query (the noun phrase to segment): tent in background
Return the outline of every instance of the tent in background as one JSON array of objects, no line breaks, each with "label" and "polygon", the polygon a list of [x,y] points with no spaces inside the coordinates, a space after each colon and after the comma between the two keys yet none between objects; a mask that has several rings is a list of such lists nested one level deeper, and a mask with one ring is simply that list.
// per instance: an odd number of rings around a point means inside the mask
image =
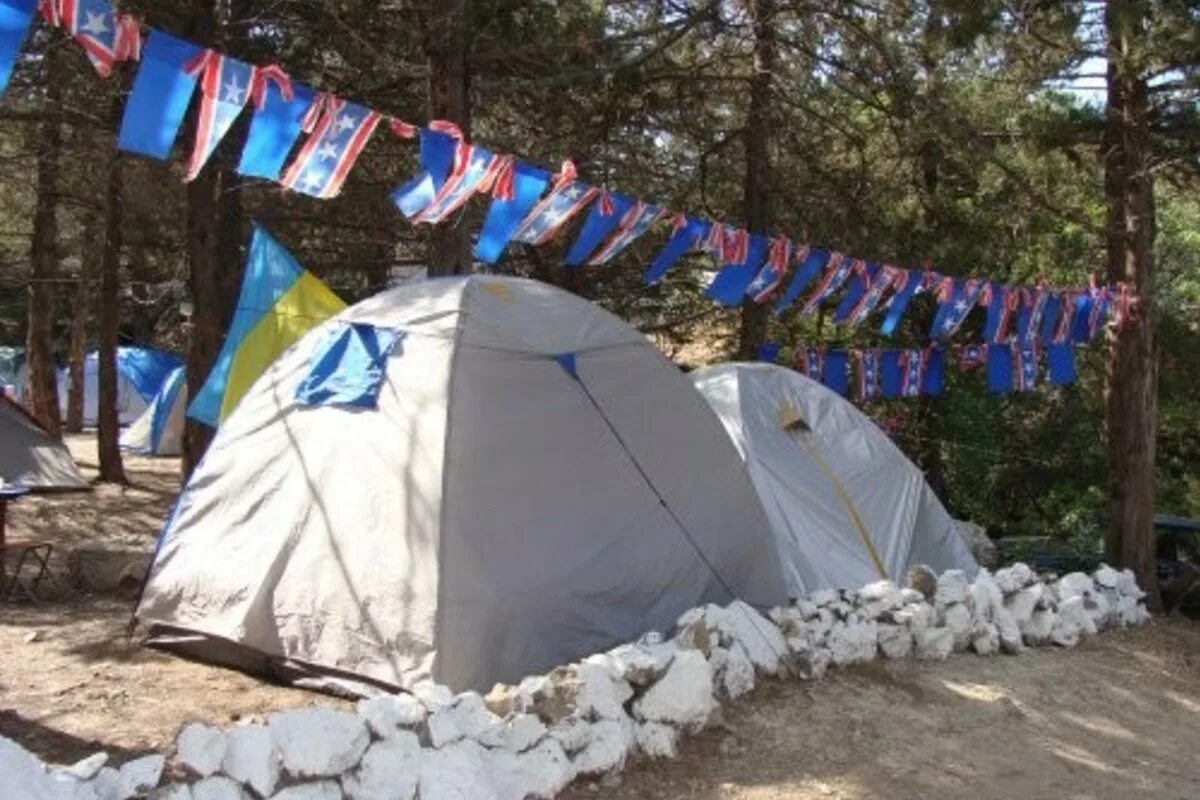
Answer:
[{"label": "tent in background", "polygon": [[86,489],[89,485],[80,473],[66,446],[46,432],[22,407],[4,395],[0,393],[0,477],[6,483],[41,491]]},{"label": "tent in background", "polygon": [[22,368],[24,360],[24,347],[18,347],[0,346],[0,392],[4,392],[11,398],[19,400],[21,389],[23,383]]},{"label": "tent in background", "polygon": [[187,402],[186,374],[183,367],[177,367],[169,376],[144,413],[121,433],[120,442],[122,448],[136,454],[155,456],[176,456],[181,454]]},{"label": "tent in background", "polygon": [[[117,401],[119,424],[123,426],[133,423],[148,407],[171,372],[183,364],[178,357],[158,350],[136,347],[119,347],[117,353],[118,394]],[[84,370],[84,426],[95,427],[98,419],[99,354],[94,351],[86,355]],[[70,379],[68,370],[58,370],[58,390],[61,415],[66,416]]]},{"label": "tent in background", "polygon": [[149,643],[193,657],[289,679],[351,678],[401,688],[428,677],[460,690],[514,681],[657,630],[670,630],[681,611],[709,602],[730,602],[730,592],[761,608],[787,601],[771,531],[736,451],[686,377],[633,328],[592,303],[537,281],[476,275],[415,282],[371,297],[310,332],[266,371],[228,417],[180,497],[166,527],[136,616],[150,629]]},{"label": "tent in background", "polygon": [[911,463],[885,433],[843,397],[795,371],[771,364],[725,364],[693,373],[695,386],[715,412],[741,455],[774,529],[789,593],[796,597],[823,588],[857,588],[885,577],[902,584],[908,568],[922,563],[937,570],[962,569],[972,577],[978,568],[967,545],[917,467]]}]

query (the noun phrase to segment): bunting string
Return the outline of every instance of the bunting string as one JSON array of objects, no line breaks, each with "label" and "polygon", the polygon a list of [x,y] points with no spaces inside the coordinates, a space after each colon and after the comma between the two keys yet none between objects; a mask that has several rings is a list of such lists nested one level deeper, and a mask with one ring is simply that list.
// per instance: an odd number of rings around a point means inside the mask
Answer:
[{"label": "bunting string", "polygon": [[1118,326],[1137,324],[1139,299],[1125,283],[1101,286],[1093,276],[1086,287],[1054,288],[1039,280],[1032,288],[976,277],[942,275],[928,266],[910,269],[796,241],[786,235],[764,236],[724,222],[712,221],[586,183],[569,160],[555,173],[471,143],[455,123],[437,119],[421,127],[292,81],[279,65],[255,66],[151,28],[144,40],[140,23],[103,0],[0,0],[0,96],[36,16],[75,39],[102,78],[124,61],[140,61],[118,136],[119,149],[166,161],[198,86],[200,112],[185,174],[187,181],[198,175],[225,134],[247,107],[254,116],[237,171],[242,175],[275,181],[288,189],[321,199],[336,197],[381,120],[399,138],[418,141],[420,172],[390,195],[397,208],[414,223],[439,224],[449,219],[475,196],[490,196],[490,207],[475,247],[475,258],[488,265],[498,263],[512,241],[540,247],[559,237],[586,208],[592,207],[564,261],[569,267],[602,266],[656,228],[668,235],[645,275],[646,284],[659,283],[686,254],[707,253],[718,269],[705,294],[725,307],[771,303],[776,316],[795,308],[802,317],[835,300],[834,324],[857,327],[879,313],[881,334],[892,335],[914,297],[928,292],[938,304],[928,339],[935,345],[952,340],[977,308],[986,313],[985,346],[1021,352],[1093,341],[1110,319]]}]

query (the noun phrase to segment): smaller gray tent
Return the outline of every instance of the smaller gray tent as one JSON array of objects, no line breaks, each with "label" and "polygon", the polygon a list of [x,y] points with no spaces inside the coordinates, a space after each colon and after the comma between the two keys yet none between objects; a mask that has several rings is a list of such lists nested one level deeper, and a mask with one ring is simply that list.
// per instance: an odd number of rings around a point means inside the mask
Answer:
[{"label": "smaller gray tent", "polygon": [[84,489],[88,487],[65,445],[51,436],[22,408],[0,392],[0,477],[5,483],[41,491]]}]

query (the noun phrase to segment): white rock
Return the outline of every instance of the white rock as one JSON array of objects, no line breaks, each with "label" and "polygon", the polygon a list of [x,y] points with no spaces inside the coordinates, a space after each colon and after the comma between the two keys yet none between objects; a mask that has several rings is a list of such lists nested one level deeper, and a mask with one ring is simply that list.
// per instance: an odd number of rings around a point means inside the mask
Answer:
[{"label": "white rock", "polygon": [[423,680],[414,684],[411,689],[412,695],[422,702],[430,713],[453,704],[455,699],[454,694],[448,687],[427,680]]},{"label": "white rock", "polygon": [[162,775],[165,759],[162,755],[155,754],[142,757],[126,763],[120,767],[117,780],[117,797],[121,800],[143,794],[157,787]]},{"label": "white rock", "polygon": [[107,763],[109,758],[107,752],[98,752],[85,758],[66,768],[55,770],[55,774],[72,778],[78,781],[87,781],[95,777],[98,773]]},{"label": "white rock", "polygon": [[1008,654],[1018,654],[1024,650],[1024,645],[1019,626],[1015,617],[1007,608],[1001,607],[995,611],[994,621],[999,637],[1001,650]]},{"label": "white rock", "polygon": [[1081,572],[1072,572],[1059,579],[1055,585],[1056,594],[1061,601],[1074,597],[1086,597],[1092,595],[1095,591],[1095,584],[1089,576]]},{"label": "white rock", "polygon": [[484,700],[477,692],[464,692],[457,697],[453,705],[444,707],[430,715],[427,721],[427,726],[431,746],[438,748],[462,738],[477,738],[500,724],[501,720],[487,710]]},{"label": "white rock", "polygon": [[343,800],[343,795],[337,782],[329,780],[308,783],[298,784],[284,789],[272,796],[270,800]]},{"label": "white rock", "polygon": [[1017,591],[1031,584],[1036,580],[1036,576],[1031,568],[1026,564],[1019,562],[996,571],[995,576],[996,583],[1005,596]]},{"label": "white rock", "polygon": [[796,668],[799,677],[806,680],[817,680],[823,677],[832,661],[831,651],[824,647],[814,647],[802,654],[798,653],[795,658]]},{"label": "white rock", "polygon": [[1026,644],[1032,646],[1037,646],[1047,644],[1054,629],[1057,615],[1052,611],[1045,609],[1040,609],[1033,612],[1029,620],[1024,623],[1018,622],[1023,639]]},{"label": "white rock", "polygon": [[996,610],[1003,606],[1003,595],[997,583],[988,570],[981,568],[970,588],[970,593],[973,605],[973,612],[975,620],[981,622],[989,622],[993,620]]},{"label": "white rock", "polygon": [[427,728],[430,745],[434,748],[441,748],[465,737],[465,733],[459,725],[459,718],[452,707],[447,707],[429,715],[427,722]]},{"label": "white rock", "polygon": [[913,648],[913,635],[907,627],[900,625],[880,623],[878,627],[878,642],[881,653],[887,658],[892,659],[906,658],[911,655]]},{"label": "white rock", "polygon": [[730,699],[736,699],[752,691],[755,685],[755,671],[754,666],[740,642],[735,642],[727,653],[727,657],[721,675],[721,684]]},{"label": "white rock", "polygon": [[420,755],[419,778],[419,797],[423,800],[499,800],[491,771],[490,754],[473,740],[464,739],[440,749],[423,749]]},{"label": "white rock", "polygon": [[86,788],[72,779],[57,779],[47,771],[42,762],[15,742],[0,735],[0,787],[3,791],[4,800],[54,800],[76,800],[81,789]]},{"label": "white rock", "polygon": [[127,800],[119,796],[119,772],[114,768],[105,766],[98,770],[96,775],[85,786],[96,800]]},{"label": "white rock", "polygon": [[[720,685],[724,670],[729,660],[730,650],[719,646],[712,648],[707,658],[714,680],[714,685]],[[750,669],[753,670],[752,664]]]},{"label": "white rock", "polygon": [[269,796],[276,788],[280,775],[279,755],[271,731],[255,724],[231,728],[226,734],[226,746],[221,768],[225,775],[253,789],[262,797]]},{"label": "white rock", "polygon": [[1138,585],[1134,572],[1129,568],[1122,569],[1118,576],[1116,589],[1123,595],[1128,596],[1132,596],[1138,599],[1144,598],[1145,594]]},{"label": "white rock", "polygon": [[940,607],[958,603],[965,603],[969,594],[970,585],[964,573],[960,570],[949,570],[938,577],[937,588],[934,598],[934,604]]},{"label": "white rock", "polygon": [[867,662],[874,659],[877,653],[878,625],[875,621],[862,621],[852,618],[845,623],[836,623],[830,632],[826,642],[833,662],[839,666]]},{"label": "white rock", "polygon": [[782,658],[788,652],[785,640],[777,627],[750,605],[740,600],[734,600],[725,610],[722,621],[729,626],[728,633],[732,640],[742,644],[751,662],[760,673],[770,675],[778,674]]},{"label": "white rock", "polygon": [[371,744],[364,754],[358,768],[342,777],[342,787],[349,800],[413,800],[417,788],[421,751],[420,743],[416,735],[409,731],[398,731],[388,738]]},{"label": "white rock", "polygon": [[953,603],[943,607],[941,614],[941,622],[942,626],[950,629],[954,638],[954,648],[961,651],[966,649],[970,643],[973,626],[971,613],[963,603]]},{"label": "white rock", "polygon": [[818,606],[810,601],[802,598],[796,601],[794,607],[804,620],[808,620],[818,616]]},{"label": "white rock", "polygon": [[901,604],[900,589],[894,582],[887,580],[881,580],[868,585],[859,590],[857,597],[860,612],[868,619],[876,619],[884,612],[898,608]]},{"label": "white rock", "polygon": [[251,800],[250,794],[238,783],[231,779],[224,776],[215,775],[202,779],[191,786],[191,795],[194,800]]},{"label": "white rock", "polygon": [[974,630],[971,641],[971,648],[978,654],[982,656],[994,655],[999,652],[1001,645],[1001,639],[999,630],[996,624],[989,622]]},{"label": "white rock", "polygon": [[227,744],[225,731],[199,723],[188,724],[181,732],[176,742],[176,759],[186,769],[200,777],[208,777],[219,769],[226,752]]},{"label": "white rock", "polygon": [[337,776],[355,766],[371,741],[365,722],[358,716],[323,708],[312,707],[303,709],[274,713],[269,716],[268,723],[272,738],[280,754],[284,768],[292,775],[300,778],[309,777]]},{"label": "white rock", "polygon": [[180,783],[173,783],[159,788],[149,795],[152,800],[194,800],[191,787],[189,785]]},{"label": "white rock", "polygon": [[648,722],[637,725],[636,740],[639,749],[650,758],[661,758],[672,759],[676,757],[679,734],[675,728],[667,724],[656,722]]},{"label": "white rock", "polygon": [[1119,589],[1121,582],[1121,576],[1119,572],[1106,564],[1102,564],[1093,575],[1094,582],[1100,587],[1114,589]]},{"label": "white rock", "polygon": [[580,751],[590,744],[593,738],[592,725],[585,721],[577,718],[569,718],[549,727],[549,735],[561,744],[564,750],[570,754],[574,754]]},{"label": "white rock", "polygon": [[1110,607],[1107,598],[1101,593],[1093,592],[1083,598],[1083,606],[1096,629],[1102,629],[1110,622]]},{"label": "white rock", "polygon": [[840,594],[837,590],[831,589],[822,589],[811,593],[808,597],[808,601],[817,606],[822,607],[830,605],[841,600]]},{"label": "white rock", "polygon": [[904,587],[900,589],[900,605],[909,605],[917,603],[926,603],[925,595],[921,591],[908,587]]},{"label": "white rock", "polygon": [[424,704],[417,698],[408,694],[385,694],[379,696],[359,701],[356,708],[358,715],[363,718],[372,733],[381,738],[387,738],[399,735],[418,725],[425,720],[428,712]]},{"label": "white rock", "polygon": [[911,632],[915,633],[935,625],[936,621],[936,610],[928,603],[922,601],[905,605],[891,614],[893,621],[899,624],[906,625]]},{"label": "white rock", "polygon": [[678,648],[673,640],[657,645],[642,645],[630,644],[617,647],[607,653],[618,672],[615,676],[636,686],[646,686],[659,678],[665,672]]},{"label": "white rock", "polygon": [[953,632],[947,628],[938,627],[924,629],[914,633],[914,651],[917,658],[924,660],[945,660],[953,650],[954,642]]},{"label": "white rock", "polygon": [[1042,584],[1037,583],[1018,590],[1005,598],[1005,607],[1012,615],[1019,626],[1027,624],[1037,607],[1044,597],[1044,588]]},{"label": "white rock", "polygon": [[559,794],[575,777],[574,768],[569,758],[556,740],[548,739],[529,751],[520,754],[504,751],[493,753],[491,759],[492,778],[498,800],[524,800],[529,797],[549,800]]},{"label": "white rock", "polygon": [[548,729],[536,715],[523,713],[515,715],[504,722],[500,746],[510,752],[519,753],[529,749],[547,736]]},{"label": "white rock", "polygon": [[625,715],[623,703],[632,697],[633,691],[629,684],[622,679],[614,680],[606,669],[585,662],[575,668],[575,678],[579,684],[579,690],[576,701],[578,714],[603,719],[618,719]]},{"label": "white rock", "polygon": [[591,725],[591,741],[573,757],[573,767],[577,775],[592,774],[601,774],[621,770],[628,755],[636,745],[632,722],[627,718],[623,721],[604,719]]},{"label": "white rock", "polygon": [[643,696],[634,703],[634,710],[640,720],[666,722],[690,729],[699,729],[704,725],[713,709],[713,686],[711,670],[703,656],[698,651],[681,651],[675,658],[670,667],[659,682],[649,688]]}]

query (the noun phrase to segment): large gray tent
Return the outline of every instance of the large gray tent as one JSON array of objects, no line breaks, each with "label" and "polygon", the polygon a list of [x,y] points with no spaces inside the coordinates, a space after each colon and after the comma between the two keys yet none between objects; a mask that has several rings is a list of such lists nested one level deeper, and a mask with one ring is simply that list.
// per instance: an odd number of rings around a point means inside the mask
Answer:
[{"label": "large gray tent", "polygon": [[[534,281],[475,276],[415,282],[368,299],[312,331],[264,374],[223,424],[167,525],[137,616],[150,627],[150,642],[199,658],[282,675],[339,675],[401,688],[428,677],[462,690],[515,680],[672,624],[682,610],[734,594],[761,608],[787,600],[771,530],[733,446],[690,382],[635,330],[591,303]],[[350,322],[401,331],[404,337],[388,359],[376,409],[302,405],[295,398],[317,348]]]},{"label": "large gray tent", "polygon": [[0,392],[0,477],[5,483],[43,491],[85,489],[88,485],[75,464],[66,446],[48,433],[21,407]]}]

